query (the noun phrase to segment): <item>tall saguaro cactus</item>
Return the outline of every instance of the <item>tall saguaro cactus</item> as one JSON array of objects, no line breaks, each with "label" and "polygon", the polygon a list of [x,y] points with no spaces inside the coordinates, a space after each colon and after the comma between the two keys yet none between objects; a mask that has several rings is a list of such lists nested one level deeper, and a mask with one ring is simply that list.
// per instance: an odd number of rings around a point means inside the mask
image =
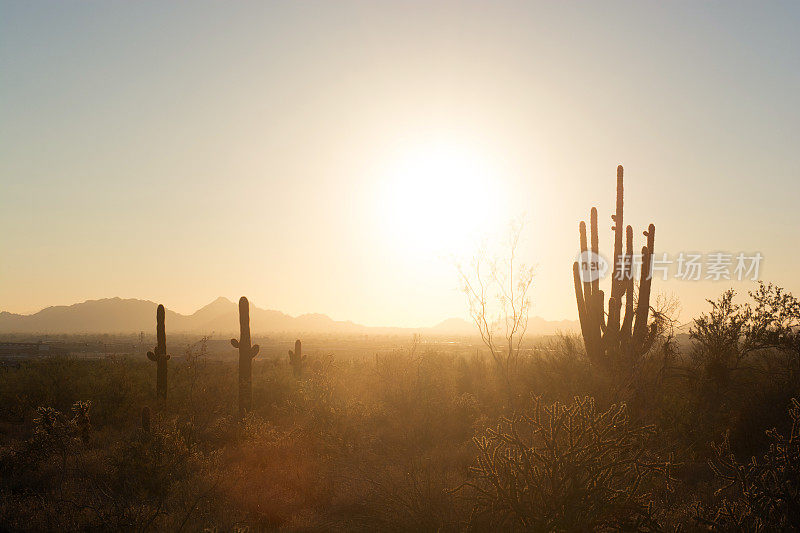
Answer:
[{"label": "tall saguaro cactus", "polygon": [[165,309],[163,305],[158,305],[157,310],[157,344],[153,351],[147,352],[147,357],[152,361],[157,362],[157,394],[163,405],[166,402],[167,390],[167,361],[171,358],[166,352],[165,317]]},{"label": "tall saguaro cactus", "polygon": [[299,339],[295,341],[295,347],[294,351],[290,350],[288,351],[290,364],[292,367],[295,378],[300,378],[302,375],[302,369],[306,356],[302,354],[302,347],[301,342]]},{"label": "tall saguaro cactus", "polygon": [[240,335],[240,339],[231,339],[232,346],[239,349],[239,416],[242,417],[252,408],[252,359],[259,353],[259,345],[251,345],[249,311],[249,303],[246,297],[242,296],[239,301]]},{"label": "tall saguaro cactus", "polygon": [[[616,355],[639,356],[648,350],[655,336],[655,324],[648,325],[648,315],[650,307],[651,274],[654,249],[655,227],[652,223],[643,233],[647,238],[647,244],[643,247],[638,297],[634,293],[633,264],[633,231],[630,225],[626,226],[624,236],[625,248],[623,256],[623,168],[620,164],[617,169],[616,212],[612,215],[614,238],[614,253],[610,295],[608,299],[608,311],[605,310],[605,294],[599,287],[597,276],[588,277],[580,275],[590,270],[589,264],[573,263],[574,286],[581,329],[587,353],[592,360],[601,361]],[[590,248],[587,247],[586,224],[582,221],[579,226],[581,257],[584,262],[589,258],[596,259],[599,253],[598,236],[597,209],[593,207],[590,214]],[[625,300],[624,314],[622,310],[623,296]],[[589,249],[593,254],[585,254]]]}]

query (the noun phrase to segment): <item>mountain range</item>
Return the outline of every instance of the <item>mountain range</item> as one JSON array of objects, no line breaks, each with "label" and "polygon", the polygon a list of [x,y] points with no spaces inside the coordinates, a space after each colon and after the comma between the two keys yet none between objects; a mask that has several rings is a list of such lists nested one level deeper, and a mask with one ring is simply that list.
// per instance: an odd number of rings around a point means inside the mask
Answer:
[{"label": "mountain range", "polygon": [[[156,302],[136,299],[123,299],[119,297],[87,301],[67,306],[52,306],[29,315],[0,312],[0,333],[136,333],[154,329]],[[336,321],[323,314],[305,314],[294,317],[275,310],[260,309],[251,303],[250,318],[253,334],[285,332],[356,334],[397,334],[415,332],[432,334],[468,336],[476,334],[475,326],[470,322],[457,318],[448,319],[431,328],[368,327],[349,321]],[[185,315],[166,309],[166,328],[177,333],[196,333],[201,334],[238,332],[238,304],[224,297],[220,297],[190,315]],[[552,334],[560,331],[571,332],[579,329],[576,321],[548,321],[538,317],[530,317],[528,334]]]}]

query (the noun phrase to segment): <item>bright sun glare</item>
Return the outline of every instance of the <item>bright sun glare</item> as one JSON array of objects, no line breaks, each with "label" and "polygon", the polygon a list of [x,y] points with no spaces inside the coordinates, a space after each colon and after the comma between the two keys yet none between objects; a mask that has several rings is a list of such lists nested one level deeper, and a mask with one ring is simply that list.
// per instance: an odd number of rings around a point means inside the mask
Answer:
[{"label": "bright sun glare", "polygon": [[454,143],[430,143],[416,146],[398,158],[392,166],[387,185],[385,206],[391,233],[407,249],[417,252],[444,254],[469,254],[483,236],[496,230],[500,221],[499,194],[500,180],[488,157],[473,147]]}]

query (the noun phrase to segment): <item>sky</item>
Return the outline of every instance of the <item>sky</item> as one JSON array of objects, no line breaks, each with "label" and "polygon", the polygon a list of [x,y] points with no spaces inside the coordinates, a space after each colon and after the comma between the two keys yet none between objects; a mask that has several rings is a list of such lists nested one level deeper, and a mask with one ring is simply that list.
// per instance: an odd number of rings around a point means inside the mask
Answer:
[{"label": "sky", "polygon": [[[648,222],[657,224],[656,253],[762,253],[759,277],[800,293],[797,277],[800,182],[800,6],[789,2],[185,2],[0,1],[0,310],[29,313],[48,306],[114,296],[150,299],[187,314],[218,297],[247,295],[255,305],[292,314],[316,312],[369,325],[428,326],[447,318],[469,316],[454,264],[467,263],[481,243],[496,250],[511,220],[524,222],[518,258],[535,268],[532,314],[550,319],[576,319],[571,270],[578,245],[578,225],[595,205],[600,211],[601,251],[609,252],[616,165],[625,165],[626,221],[634,226],[637,247]],[[685,322],[728,286],[746,294],[753,281],[674,279],[654,281],[653,290],[679,298]]]}]

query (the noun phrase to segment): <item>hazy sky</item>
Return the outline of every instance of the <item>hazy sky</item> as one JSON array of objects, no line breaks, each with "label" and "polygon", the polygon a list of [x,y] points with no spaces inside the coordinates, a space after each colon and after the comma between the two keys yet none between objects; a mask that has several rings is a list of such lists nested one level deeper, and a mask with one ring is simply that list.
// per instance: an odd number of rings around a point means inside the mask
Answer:
[{"label": "hazy sky", "polygon": [[[2,2],[0,15],[0,310],[29,313],[45,306],[113,296],[147,298],[187,313],[219,296],[248,295],[257,306],[293,313],[317,312],[370,325],[431,325],[442,319],[467,314],[451,256],[470,256],[472,242],[494,234],[511,218],[525,218],[523,260],[536,265],[533,314],[552,319],[576,317],[570,268],[577,248],[577,226],[594,204],[600,208],[601,244],[608,253],[616,164],[626,167],[626,222],[634,224],[639,247],[647,222],[657,224],[656,252],[762,252],[762,277],[797,291],[800,178],[800,8],[789,2],[281,2]],[[704,307],[703,300],[731,286],[746,292],[748,282],[655,281],[654,288],[680,297],[684,321]]]}]

